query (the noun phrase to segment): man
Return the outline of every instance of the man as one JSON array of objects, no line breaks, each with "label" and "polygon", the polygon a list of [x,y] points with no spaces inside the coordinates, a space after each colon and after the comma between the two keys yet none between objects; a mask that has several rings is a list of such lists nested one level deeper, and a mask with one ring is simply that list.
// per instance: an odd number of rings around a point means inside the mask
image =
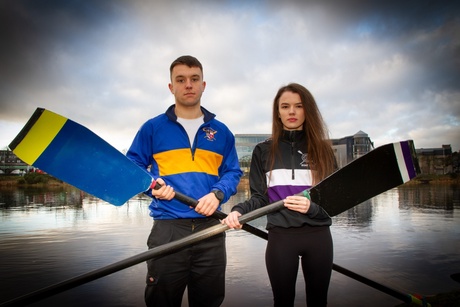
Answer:
[{"label": "man", "polygon": [[[193,56],[181,56],[171,64],[169,89],[175,98],[175,104],[168,108],[165,113],[147,121],[139,130],[127,154],[138,165],[149,170],[152,175],[162,186],[159,190],[152,190],[153,200],[149,207],[154,223],[147,244],[151,248],[174,241],[219,223],[216,219],[209,217],[213,213],[236,192],[237,185],[242,174],[236,153],[234,136],[224,124],[215,119],[215,115],[201,106],[201,97],[206,87],[201,63]],[[148,270],[145,296],[146,306],[180,306],[185,288],[188,289],[189,306],[220,306],[224,298],[225,290],[225,269],[226,265],[225,232],[164,257],[147,261]],[[199,201],[196,208],[192,208],[174,199],[174,189]]]}]

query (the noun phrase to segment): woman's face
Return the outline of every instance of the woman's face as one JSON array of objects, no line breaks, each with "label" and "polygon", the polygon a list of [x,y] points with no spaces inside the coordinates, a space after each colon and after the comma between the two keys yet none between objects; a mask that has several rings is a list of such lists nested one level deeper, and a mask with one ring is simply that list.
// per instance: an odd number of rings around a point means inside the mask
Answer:
[{"label": "woman's face", "polygon": [[287,91],[280,96],[278,110],[281,121],[285,130],[302,130],[305,119],[305,112],[299,94]]}]

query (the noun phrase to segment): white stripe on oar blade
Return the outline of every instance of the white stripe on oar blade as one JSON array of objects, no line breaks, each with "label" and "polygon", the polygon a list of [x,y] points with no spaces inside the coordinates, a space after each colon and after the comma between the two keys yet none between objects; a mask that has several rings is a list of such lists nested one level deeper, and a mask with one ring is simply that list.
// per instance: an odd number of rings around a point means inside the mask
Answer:
[{"label": "white stripe on oar blade", "polygon": [[402,179],[404,183],[410,181],[410,179],[411,179],[409,175],[404,157],[401,146],[401,143],[399,142],[395,143],[393,143],[396,157],[397,159],[398,165]]}]

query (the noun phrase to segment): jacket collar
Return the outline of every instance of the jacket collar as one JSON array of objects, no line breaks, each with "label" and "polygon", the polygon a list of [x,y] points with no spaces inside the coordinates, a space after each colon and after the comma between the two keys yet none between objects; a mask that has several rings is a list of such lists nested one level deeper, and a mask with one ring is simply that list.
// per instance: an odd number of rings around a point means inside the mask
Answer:
[{"label": "jacket collar", "polygon": [[[206,122],[210,121],[215,118],[216,115],[210,112],[206,109],[205,108],[200,106],[202,112],[204,116],[204,122]],[[175,109],[175,105],[171,105],[167,110],[166,113],[167,117],[171,120],[176,122],[177,121],[177,117],[174,111]]]},{"label": "jacket collar", "polygon": [[293,142],[298,143],[306,141],[306,136],[303,130],[283,130],[281,137],[282,142],[283,141],[286,141],[291,143]]}]

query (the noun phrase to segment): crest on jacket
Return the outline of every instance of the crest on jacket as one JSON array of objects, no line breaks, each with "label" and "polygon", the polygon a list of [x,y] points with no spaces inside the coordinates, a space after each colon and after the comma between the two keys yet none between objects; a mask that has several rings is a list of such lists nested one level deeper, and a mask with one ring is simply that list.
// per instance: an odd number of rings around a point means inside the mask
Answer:
[{"label": "crest on jacket", "polygon": [[215,139],[215,135],[217,132],[217,131],[209,127],[204,127],[202,130],[206,133],[205,138],[209,141],[214,141]]},{"label": "crest on jacket", "polygon": [[305,167],[308,169],[310,169],[310,168],[307,158],[307,153],[302,153],[299,149],[298,152],[301,156],[301,159],[300,166]]}]

